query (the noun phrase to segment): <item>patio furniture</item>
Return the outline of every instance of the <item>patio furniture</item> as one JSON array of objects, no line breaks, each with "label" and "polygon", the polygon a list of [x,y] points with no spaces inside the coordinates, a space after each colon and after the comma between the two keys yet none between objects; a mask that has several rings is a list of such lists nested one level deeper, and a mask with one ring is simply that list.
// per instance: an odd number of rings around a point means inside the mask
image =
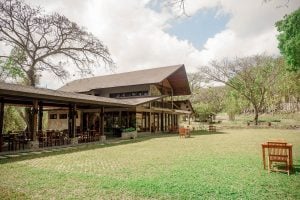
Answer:
[{"label": "patio furniture", "polygon": [[[288,144],[287,142],[281,141],[271,141],[262,144],[262,148],[263,160],[264,169],[266,169],[265,151],[267,148],[268,152],[268,172],[273,171],[280,171],[287,172],[289,176],[291,170],[293,166],[292,151],[292,144]],[[272,165],[274,163],[285,163],[285,170],[278,169],[274,169]]]},{"label": "patio furniture", "polygon": [[180,127],[179,130],[179,137],[190,137],[190,132],[189,128]]},{"label": "patio furniture", "polygon": [[216,132],[216,126],[212,125],[209,125],[208,131],[209,130],[211,132]]},{"label": "patio furniture", "polygon": [[[289,176],[290,170],[289,156],[288,148],[286,148],[287,144],[286,142],[268,142],[268,171],[270,174],[270,171],[281,171],[289,173],[288,174]],[[280,163],[285,163],[285,170],[277,169],[275,170],[272,166],[273,162]]]}]

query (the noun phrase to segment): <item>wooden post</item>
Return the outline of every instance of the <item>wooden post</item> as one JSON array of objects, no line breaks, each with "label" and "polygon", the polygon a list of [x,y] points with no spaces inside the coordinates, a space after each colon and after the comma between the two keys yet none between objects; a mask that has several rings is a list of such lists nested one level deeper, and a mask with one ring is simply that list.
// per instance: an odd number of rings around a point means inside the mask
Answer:
[{"label": "wooden post", "polygon": [[75,103],[73,106],[72,104],[72,119],[71,123],[72,129],[72,136],[73,138],[76,137],[76,130],[77,132],[76,127],[76,121],[77,107]]},{"label": "wooden post", "polygon": [[69,107],[68,123],[68,127],[69,137],[71,138],[75,138],[76,136],[76,104],[70,104]]},{"label": "wooden post", "polygon": [[126,128],[129,128],[129,111],[127,111],[127,117],[126,124]]},{"label": "wooden post", "polygon": [[119,117],[118,124],[119,128],[121,128],[122,124],[122,111],[119,111],[119,115],[118,119]]},{"label": "wooden post", "polygon": [[85,118],[86,122],[86,131],[89,130],[89,113],[86,113],[86,120]]},{"label": "wooden post", "polygon": [[41,101],[39,104],[38,119],[38,131],[42,131],[43,127],[42,123],[43,119],[43,106]]},{"label": "wooden post", "polygon": [[68,129],[69,137],[72,138],[73,138],[73,134],[71,133],[73,133],[72,128],[72,121],[71,123],[73,116],[71,103],[69,106],[68,121]]},{"label": "wooden post", "polygon": [[104,108],[102,105],[101,110],[100,116],[100,120],[101,124],[100,122],[100,127],[101,133],[100,131],[101,136],[104,136]]},{"label": "wooden post", "polygon": [[161,116],[161,132],[164,132],[164,114],[162,111]]},{"label": "wooden post", "polygon": [[37,126],[38,114],[37,116],[38,112],[38,102],[39,101],[35,100],[33,102],[33,141],[37,141]]},{"label": "wooden post", "polygon": [[84,120],[83,116],[83,112],[80,112],[80,132],[83,132],[83,124]]},{"label": "wooden post", "polygon": [[0,104],[0,152],[2,152],[3,134],[3,129],[4,113],[4,101],[5,100],[1,99]]},{"label": "wooden post", "polygon": [[153,124],[152,117],[152,109],[151,111],[152,107],[152,103],[150,101],[149,106],[149,111],[150,109],[149,116],[149,128],[150,134],[152,131],[152,122]]}]

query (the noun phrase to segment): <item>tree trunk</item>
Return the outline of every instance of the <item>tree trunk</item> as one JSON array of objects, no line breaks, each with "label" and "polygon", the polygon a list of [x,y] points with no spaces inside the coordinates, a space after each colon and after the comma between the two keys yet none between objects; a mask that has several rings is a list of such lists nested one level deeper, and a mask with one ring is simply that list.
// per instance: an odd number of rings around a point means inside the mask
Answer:
[{"label": "tree trunk", "polygon": [[258,109],[256,106],[254,109],[255,114],[254,112],[255,115],[254,119],[255,125],[258,125],[258,118],[259,112],[258,114]]},{"label": "tree trunk", "polygon": [[[33,137],[33,114],[32,112],[33,108],[31,107],[27,108],[25,108],[25,112],[26,122],[27,127],[26,130],[27,130],[29,134],[28,136],[32,141]],[[37,83],[36,74],[34,66],[35,65],[31,66],[29,70],[27,71],[28,85],[31,86],[35,87]]]}]

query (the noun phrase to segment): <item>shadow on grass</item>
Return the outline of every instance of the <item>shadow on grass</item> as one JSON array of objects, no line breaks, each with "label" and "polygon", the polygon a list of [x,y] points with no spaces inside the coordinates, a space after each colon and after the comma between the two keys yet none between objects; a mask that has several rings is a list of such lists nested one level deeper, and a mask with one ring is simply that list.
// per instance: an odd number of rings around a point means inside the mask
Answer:
[{"label": "shadow on grass", "polygon": [[299,174],[300,172],[300,165],[293,165],[293,168],[292,173],[295,174]]},{"label": "shadow on grass", "polygon": [[[9,158],[1,159],[0,161],[0,165],[2,164],[20,161],[46,157],[72,153],[91,150],[102,148],[107,148],[122,145],[132,144],[141,142],[157,138],[172,137],[178,137],[178,135],[173,133],[165,133],[163,134],[157,134],[138,137],[139,138],[133,139],[124,140],[118,139],[113,139],[109,140],[105,143],[89,143],[81,144],[74,146],[63,146],[59,147],[59,146],[52,148],[39,149],[35,151],[10,152],[4,156],[8,157]],[[29,154],[27,155],[21,155],[23,154]],[[16,157],[13,155],[17,155]]]},{"label": "shadow on grass", "polygon": [[223,134],[228,134],[226,132],[216,131],[212,132],[214,131],[210,131],[202,130],[200,131],[192,131],[191,133],[192,137],[194,135],[208,135]]},{"label": "shadow on grass", "polygon": [[[6,155],[8,158],[0,160],[0,164],[2,164],[20,161],[46,157],[72,153],[97,149],[102,148],[107,148],[122,145],[132,144],[141,142],[153,139],[159,138],[174,137],[178,137],[178,133],[166,133],[162,134],[156,134],[138,137],[139,138],[126,140],[116,139],[108,140],[107,143],[90,143],[82,144],[74,146],[54,147],[55,148],[40,149],[35,151],[31,151],[17,152]],[[184,139],[193,138],[193,136],[209,135],[220,134],[224,134],[224,132],[219,132],[199,131],[192,131],[191,133],[191,137],[184,138]],[[9,155],[20,155],[15,157],[13,156],[9,157]],[[25,153],[29,154],[27,155],[21,155]]]}]

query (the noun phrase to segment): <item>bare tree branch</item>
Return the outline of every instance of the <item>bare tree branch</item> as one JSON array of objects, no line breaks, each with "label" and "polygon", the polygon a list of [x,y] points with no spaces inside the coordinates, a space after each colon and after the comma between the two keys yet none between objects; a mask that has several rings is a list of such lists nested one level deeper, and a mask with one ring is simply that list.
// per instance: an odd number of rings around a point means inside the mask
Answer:
[{"label": "bare tree branch", "polygon": [[[35,86],[37,82],[37,75],[46,70],[52,72],[61,78],[66,78],[68,73],[62,63],[67,64],[67,61],[71,61],[82,73],[91,71],[91,68],[103,64],[111,66],[114,64],[111,58],[107,47],[98,39],[93,35],[64,16],[57,13],[49,14],[45,14],[41,8],[33,8],[19,0],[0,0],[0,41],[5,43],[24,52],[26,57],[22,62],[18,62],[21,68],[25,71],[27,75],[33,77],[27,77],[30,85]],[[3,61],[6,55],[0,55]]]},{"label": "bare tree branch", "polygon": [[264,108],[266,96],[267,92],[270,91],[274,83],[280,72],[278,66],[278,59],[269,56],[261,55],[256,56],[232,59],[234,60],[225,59],[221,61],[213,61],[210,66],[206,66],[201,68],[201,72],[205,74],[208,80],[213,81],[220,82],[230,87],[235,90],[248,100],[252,105],[255,111],[255,118],[256,124],[258,119],[258,113]]}]

